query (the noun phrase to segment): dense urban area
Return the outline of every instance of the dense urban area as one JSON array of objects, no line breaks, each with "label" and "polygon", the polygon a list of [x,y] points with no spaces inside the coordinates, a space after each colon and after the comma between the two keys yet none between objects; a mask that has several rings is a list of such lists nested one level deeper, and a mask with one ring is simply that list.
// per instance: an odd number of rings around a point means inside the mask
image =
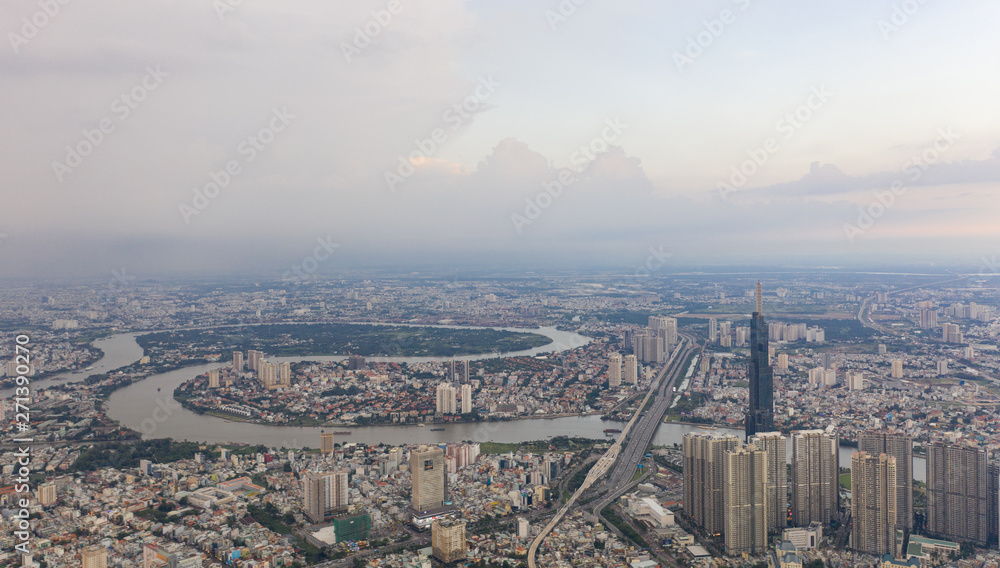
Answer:
[{"label": "dense urban area", "polygon": [[187,283],[148,281],[120,276],[102,285],[0,287],[4,440],[0,566],[124,568],[180,567],[505,568],[766,566],[775,568],[935,566],[1000,567],[1000,413],[1000,277],[985,274],[923,273],[875,274],[832,270],[725,273],[394,276],[335,279],[314,277],[296,283],[246,280]]}]

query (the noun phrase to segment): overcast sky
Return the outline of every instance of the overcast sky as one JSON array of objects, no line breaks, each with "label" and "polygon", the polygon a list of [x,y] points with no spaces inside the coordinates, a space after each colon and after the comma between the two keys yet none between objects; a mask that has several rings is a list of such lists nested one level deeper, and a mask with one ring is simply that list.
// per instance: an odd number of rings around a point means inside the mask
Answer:
[{"label": "overcast sky", "polygon": [[126,267],[133,276],[286,269],[317,253],[317,239],[337,244],[319,252],[321,272],[363,266],[453,265],[517,266],[639,265],[655,250],[671,252],[670,263],[753,261],[802,262],[810,258],[883,262],[954,258],[971,264],[1000,250],[1000,109],[1000,52],[995,41],[1000,4],[987,0],[964,2],[857,0],[814,2],[735,0],[673,2],[614,0],[375,1],[158,0],[5,0],[0,7],[5,43],[0,50],[3,197],[0,207],[0,276],[104,274]]}]

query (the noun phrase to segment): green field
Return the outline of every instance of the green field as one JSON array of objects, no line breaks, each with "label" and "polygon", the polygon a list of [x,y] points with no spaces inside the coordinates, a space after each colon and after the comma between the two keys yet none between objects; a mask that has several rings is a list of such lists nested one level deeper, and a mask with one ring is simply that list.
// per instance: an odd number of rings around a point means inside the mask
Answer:
[{"label": "green field", "polygon": [[221,353],[226,360],[232,351],[260,350],[275,356],[344,355],[353,354],[368,356],[413,356],[446,357],[465,354],[479,354],[497,352],[509,353],[547,345],[552,340],[540,334],[487,329],[472,329],[336,323],[332,324],[283,324],[162,332],[138,336],[137,341],[154,359],[158,351],[179,350],[196,353]]},{"label": "green field", "polygon": [[851,473],[849,472],[840,474],[839,478],[839,482],[842,488],[849,490],[851,489]]},{"label": "green field", "polygon": [[518,451],[520,444],[518,443],[482,442],[480,445],[480,453],[485,454],[504,454]]}]

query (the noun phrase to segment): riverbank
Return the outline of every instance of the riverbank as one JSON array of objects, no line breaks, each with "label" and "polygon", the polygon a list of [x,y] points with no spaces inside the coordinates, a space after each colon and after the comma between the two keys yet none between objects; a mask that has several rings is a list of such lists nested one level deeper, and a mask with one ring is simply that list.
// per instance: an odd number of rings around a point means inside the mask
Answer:
[{"label": "riverbank", "polygon": [[500,423],[526,419],[535,420],[552,420],[571,417],[585,417],[601,415],[599,411],[594,411],[579,413],[559,413],[526,415],[496,418],[473,418],[445,419],[434,418],[430,420],[417,422],[382,422],[362,423],[310,420],[309,422],[279,423],[244,417],[216,410],[208,410],[192,403],[188,397],[178,397],[176,390],[173,397],[183,408],[199,415],[216,417],[226,421],[267,426],[286,427],[356,428],[373,427],[395,427],[400,428],[417,426],[442,427],[450,425],[481,424],[488,423]]}]

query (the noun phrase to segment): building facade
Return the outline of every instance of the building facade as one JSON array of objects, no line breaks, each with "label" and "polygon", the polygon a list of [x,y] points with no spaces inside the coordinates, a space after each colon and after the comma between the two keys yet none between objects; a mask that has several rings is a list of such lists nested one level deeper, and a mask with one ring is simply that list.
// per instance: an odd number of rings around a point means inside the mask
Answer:
[{"label": "building facade", "polygon": [[758,434],[751,438],[750,442],[767,453],[767,466],[768,472],[766,490],[767,494],[768,532],[784,529],[787,525],[788,482],[786,455],[786,438],[779,432],[767,432]]},{"label": "building facade", "polygon": [[881,555],[894,552],[897,517],[896,458],[883,453],[876,456],[860,450],[852,455],[852,546],[854,550],[868,554]]},{"label": "building facade", "polygon": [[683,439],[683,491],[684,507],[687,514],[709,534],[718,535],[724,531],[724,475],[726,454],[739,446],[739,439],[732,435],[718,435],[698,432],[686,434]]},{"label": "building facade", "polygon": [[446,493],[446,474],[444,456],[444,452],[441,448],[425,445],[410,452],[411,492],[411,506],[414,511],[421,512],[443,507]]},{"label": "building facade", "polygon": [[107,568],[107,549],[100,545],[84,548],[81,552],[82,568]]},{"label": "building facade", "polygon": [[745,430],[747,439],[759,432],[774,432],[773,409],[773,371],[769,359],[768,327],[763,316],[761,283],[756,284],[756,308],[752,316],[750,332],[750,361],[748,369],[749,389],[749,407],[745,420]]},{"label": "building facade", "polygon": [[839,444],[835,433],[831,435],[822,430],[794,431],[792,437],[793,454],[792,459],[792,521],[794,526],[803,527],[813,522],[829,523],[839,511],[839,460],[838,456]]},{"label": "building facade", "polygon": [[432,544],[433,556],[445,564],[465,559],[467,554],[467,546],[465,536],[465,522],[450,519],[448,520],[435,520],[432,524]]},{"label": "building facade", "polygon": [[768,515],[768,453],[753,444],[748,444],[727,453],[725,460],[725,486],[724,497],[725,537],[726,553],[732,555],[745,553],[750,554],[760,554],[766,551],[769,522]]},{"label": "building facade", "polygon": [[928,446],[926,463],[927,493],[927,529],[929,533],[952,540],[970,542],[984,546],[989,539],[988,512],[990,499],[988,493],[989,488],[987,455],[984,450],[968,446],[952,445],[939,442]]},{"label": "building facade", "polygon": [[912,437],[904,433],[887,431],[866,431],[859,435],[859,450],[876,456],[883,453],[896,458],[897,519],[896,526],[907,530],[913,530],[913,491],[912,450],[913,444]]}]

